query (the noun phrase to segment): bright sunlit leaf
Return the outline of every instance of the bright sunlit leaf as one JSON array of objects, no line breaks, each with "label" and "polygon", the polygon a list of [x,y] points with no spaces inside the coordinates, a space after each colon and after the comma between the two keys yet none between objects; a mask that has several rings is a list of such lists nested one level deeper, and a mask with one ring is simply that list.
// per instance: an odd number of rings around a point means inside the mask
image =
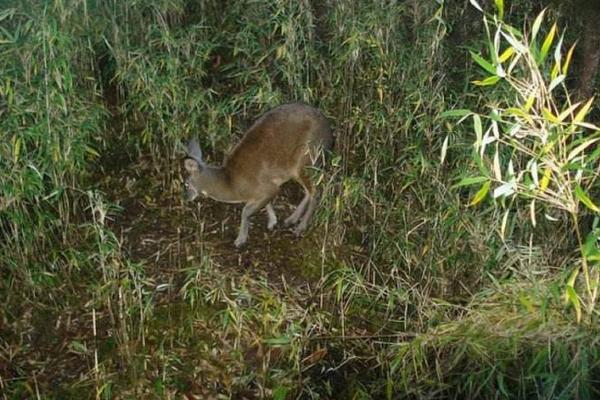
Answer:
[{"label": "bright sunlit leaf", "polygon": [[573,120],[574,123],[577,123],[582,122],[589,111],[594,99],[592,96],[586,103],[577,113],[574,119]]},{"label": "bright sunlit leaf", "polygon": [[571,61],[575,46],[575,44],[573,44],[568,51],[567,54],[565,61],[563,64],[562,71],[563,74],[566,75],[568,71],[569,66]]},{"label": "bright sunlit leaf", "polygon": [[540,13],[536,18],[534,22],[532,27],[531,38],[531,42],[534,42],[537,35],[541,26],[546,9],[545,9],[540,12]]},{"label": "bright sunlit leaf", "polygon": [[483,10],[476,0],[469,0],[470,3],[481,12],[483,12]]},{"label": "bright sunlit leaf", "polygon": [[483,80],[477,80],[473,81],[474,84],[478,86],[490,86],[496,84],[501,78],[500,76],[496,75],[495,76],[491,76]]},{"label": "bright sunlit leaf", "polygon": [[540,181],[540,189],[543,193],[546,190],[550,182],[551,178],[552,172],[550,168],[546,168],[544,172],[544,174],[541,180]]},{"label": "bright sunlit leaf", "polygon": [[444,140],[441,151],[440,163],[443,164],[446,157],[448,145],[449,136],[447,135]]},{"label": "bright sunlit leaf", "polygon": [[574,192],[576,197],[587,207],[591,210],[595,212],[599,212],[600,210],[594,203],[581,187],[577,185]]},{"label": "bright sunlit leaf", "polygon": [[482,142],[482,138],[483,136],[481,119],[479,115],[474,113],[473,117],[474,123],[474,128],[476,135],[476,147],[478,148],[481,146]]},{"label": "bright sunlit leaf", "polygon": [[560,123],[560,121],[557,116],[554,115],[549,109],[545,108],[543,108],[542,113],[545,118],[549,121],[556,124]]},{"label": "bright sunlit leaf", "polygon": [[507,60],[516,53],[514,47],[510,46],[506,49],[505,49],[503,53],[498,57],[498,61],[501,63],[506,61]]},{"label": "bright sunlit leaf", "polygon": [[596,138],[585,141],[572,150],[567,157],[567,160],[570,161],[573,159],[588,147],[598,141],[600,138]]},{"label": "bright sunlit leaf", "polygon": [[527,99],[525,105],[524,104],[523,109],[525,112],[529,112],[529,111],[534,103],[535,99],[535,97],[534,95],[530,95]]},{"label": "bright sunlit leaf", "polygon": [[550,31],[547,35],[543,43],[540,51],[539,62],[540,63],[542,63],[546,57],[551,46],[554,40],[555,35],[557,30],[557,26],[555,22]]},{"label": "bright sunlit leaf", "polygon": [[502,20],[504,15],[504,1],[502,0],[495,0],[495,5],[497,9],[499,19]]},{"label": "bright sunlit leaf", "polygon": [[470,201],[470,206],[474,206],[481,202],[487,195],[489,191],[491,185],[491,181],[486,181],[483,185],[475,195],[471,202]]}]

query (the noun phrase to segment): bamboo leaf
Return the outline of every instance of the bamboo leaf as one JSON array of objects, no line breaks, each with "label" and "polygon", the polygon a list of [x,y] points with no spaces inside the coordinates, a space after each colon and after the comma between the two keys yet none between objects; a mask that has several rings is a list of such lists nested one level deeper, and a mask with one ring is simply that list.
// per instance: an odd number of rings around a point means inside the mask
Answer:
[{"label": "bamboo leaf", "polygon": [[530,95],[527,99],[523,109],[525,112],[529,112],[529,111],[534,103],[535,99],[535,97],[534,95]]},{"label": "bamboo leaf", "polygon": [[474,114],[473,116],[474,122],[474,128],[476,135],[476,146],[478,149],[480,145],[481,147],[483,134],[482,131],[482,125],[480,116],[478,114]]},{"label": "bamboo leaf", "polygon": [[471,4],[481,12],[483,13],[484,12],[483,10],[476,0],[469,0]]},{"label": "bamboo leaf", "polygon": [[532,44],[534,42],[537,35],[541,26],[546,9],[543,9],[540,13],[536,18],[533,24],[532,29],[531,36],[531,40]]},{"label": "bamboo leaf", "polygon": [[548,88],[548,92],[552,92],[553,89],[563,82],[566,76],[561,74],[562,75],[560,75],[554,79],[553,79]]},{"label": "bamboo leaf", "polygon": [[14,137],[13,152],[13,159],[14,163],[17,163],[18,162],[21,150],[21,144],[22,142],[20,137]]},{"label": "bamboo leaf", "polygon": [[475,195],[470,204],[470,206],[474,206],[481,202],[487,195],[489,191],[491,185],[491,181],[488,180],[488,181],[484,183],[477,193]]},{"label": "bamboo leaf", "polygon": [[581,103],[580,104],[579,102],[572,105],[562,112],[561,113],[558,117],[558,118],[561,122],[564,121],[567,116],[572,114],[579,106]]},{"label": "bamboo leaf", "polygon": [[498,11],[498,16],[500,20],[503,20],[504,12],[504,1],[502,0],[495,0],[495,5]]},{"label": "bamboo leaf", "polygon": [[507,60],[516,53],[514,47],[510,46],[506,49],[505,49],[503,53],[498,57],[498,61],[501,63],[505,62]]},{"label": "bamboo leaf", "polygon": [[573,44],[568,51],[567,54],[565,61],[563,64],[562,71],[563,74],[566,75],[568,71],[569,66],[571,61],[575,46],[575,44]]},{"label": "bamboo leaf", "polygon": [[578,155],[584,150],[591,145],[597,141],[600,140],[600,138],[596,138],[585,141],[572,150],[567,157],[567,160],[570,161]]},{"label": "bamboo leaf", "polygon": [[446,157],[446,156],[448,145],[449,136],[447,135],[444,140],[441,151],[441,157],[440,164],[443,164]]},{"label": "bamboo leaf", "polygon": [[566,296],[568,300],[573,306],[575,310],[577,323],[580,323],[582,314],[581,310],[581,306],[579,298],[577,295],[573,286],[567,286],[566,289]]},{"label": "bamboo leaf", "polygon": [[517,39],[513,36],[502,32],[502,34],[504,37],[509,43],[516,51],[517,52],[523,54],[527,53],[527,48]]},{"label": "bamboo leaf", "polygon": [[559,119],[548,109],[547,108],[543,108],[542,113],[545,118],[549,121],[556,124],[560,123]]},{"label": "bamboo leaf", "polygon": [[592,96],[586,103],[578,112],[573,120],[574,123],[578,123],[582,122],[589,111],[594,99]]},{"label": "bamboo leaf", "polygon": [[485,70],[491,74],[495,75],[496,73],[496,69],[493,64],[489,62],[482,57],[478,54],[472,51],[470,51],[471,56],[476,63]]},{"label": "bamboo leaf", "polygon": [[449,117],[462,117],[467,115],[471,113],[472,112],[468,109],[454,109],[443,112],[440,116],[444,118]]},{"label": "bamboo leaf", "polygon": [[544,172],[544,174],[541,180],[540,181],[540,189],[543,193],[546,190],[550,182],[552,173],[551,169],[547,167]]},{"label": "bamboo leaf", "polygon": [[467,177],[462,179],[456,184],[452,186],[453,189],[456,188],[473,185],[476,184],[484,182],[489,180],[490,179],[484,176],[479,176],[477,177]]},{"label": "bamboo leaf", "polygon": [[494,198],[509,196],[515,193],[516,187],[516,182],[513,180],[510,181],[505,183],[495,189],[493,195]]},{"label": "bamboo leaf", "polygon": [[539,58],[538,63],[542,63],[546,57],[550,48],[552,44],[557,30],[557,26],[555,22],[550,31],[547,35],[542,45]]},{"label": "bamboo leaf", "polygon": [[506,228],[508,220],[509,212],[511,211],[507,210],[504,215],[502,219],[501,228],[501,236],[504,240],[505,236]]},{"label": "bamboo leaf", "polygon": [[491,86],[497,83],[501,78],[501,77],[497,75],[495,76],[491,76],[483,80],[477,80],[473,81],[474,84],[478,86]]},{"label": "bamboo leaf", "polygon": [[494,176],[496,180],[501,181],[502,179],[501,169],[498,150],[494,154],[493,162],[493,166]]},{"label": "bamboo leaf", "polygon": [[599,212],[600,210],[589,197],[582,188],[578,185],[575,189],[574,193],[577,198],[587,207],[591,210],[595,212]]}]

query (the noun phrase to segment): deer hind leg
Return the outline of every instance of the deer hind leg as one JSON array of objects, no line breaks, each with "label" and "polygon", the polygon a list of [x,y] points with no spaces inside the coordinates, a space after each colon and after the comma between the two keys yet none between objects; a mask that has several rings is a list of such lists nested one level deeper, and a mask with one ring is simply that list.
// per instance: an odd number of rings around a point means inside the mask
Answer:
[{"label": "deer hind leg", "polygon": [[312,196],[312,186],[310,181],[303,171],[295,180],[301,184],[304,190],[305,194],[301,202],[297,206],[293,213],[284,221],[285,226],[289,226],[297,223],[300,218],[303,214],[309,201]]},{"label": "deer hind leg", "polygon": [[305,193],[304,197],[293,213],[286,220],[286,225],[291,225],[301,220],[293,232],[297,235],[301,235],[306,230],[310,217],[311,217],[316,205],[316,201],[314,195],[314,190],[309,177],[304,170],[299,175],[297,179],[304,189]]}]

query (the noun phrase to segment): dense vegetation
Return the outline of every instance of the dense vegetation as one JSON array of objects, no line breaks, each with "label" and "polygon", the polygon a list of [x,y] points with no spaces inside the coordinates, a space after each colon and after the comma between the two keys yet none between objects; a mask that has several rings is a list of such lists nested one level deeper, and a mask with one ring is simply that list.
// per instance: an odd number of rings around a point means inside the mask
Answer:
[{"label": "dense vegetation", "polygon": [[[0,392],[3,398],[214,398],[337,399],[454,398],[591,399],[600,397],[598,193],[598,105],[590,97],[595,89],[595,32],[585,19],[599,11],[581,1],[555,1],[546,10],[542,1],[404,1],[162,0],[156,1],[4,0],[0,9],[0,302]],[[239,207],[207,201],[186,205],[181,196],[182,143],[196,135],[211,162],[217,163],[260,113],[288,101],[303,101],[322,109],[336,134],[335,153],[323,169],[314,172],[322,196],[310,231],[299,240],[282,227],[267,233],[264,215],[255,215],[247,248],[237,251],[232,244],[239,219]],[[300,188],[289,184],[275,207],[283,217],[299,199]]]}]

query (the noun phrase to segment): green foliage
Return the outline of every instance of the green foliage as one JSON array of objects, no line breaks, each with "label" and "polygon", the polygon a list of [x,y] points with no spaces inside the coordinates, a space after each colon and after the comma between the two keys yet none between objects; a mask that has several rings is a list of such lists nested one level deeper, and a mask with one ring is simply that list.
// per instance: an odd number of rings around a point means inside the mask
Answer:
[{"label": "green foliage", "polygon": [[[571,103],[566,79],[574,52],[557,25],[548,26],[546,10],[521,32],[508,23],[526,18],[532,5],[495,0],[485,5],[492,14],[480,25],[444,2],[388,2],[381,8],[366,0],[325,2],[181,0],[133,1],[8,1],[0,13],[0,268],[0,302],[0,387],[6,398],[354,398],[594,398],[600,355],[596,349],[599,245],[597,186],[598,130],[590,121],[594,102]],[[313,171],[322,197],[315,224],[306,238],[293,239],[283,231],[259,235],[249,250],[238,252],[223,245],[235,210],[212,205],[184,206],[179,198],[181,142],[197,135],[210,160],[230,148],[259,113],[286,101],[305,101],[323,109],[335,129],[337,150],[323,171]],[[456,45],[449,36],[468,23],[482,31]]]},{"label": "green foliage", "polygon": [[[471,205],[479,204],[487,195],[493,181],[493,196],[509,208],[518,207],[525,201],[529,203],[529,218],[535,228],[540,210],[557,209],[567,212],[573,221],[582,256],[580,260],[584,277],[585,304],[588,314],[592,317],[597,297],[598,273],[589,267],[589,261],[584,250],[579,223],[585,212],[581,205],[597,214],[599,210],[587,193],[593,188],[596,180],[595,162],[597,157],[592,147],[600,138],[600,128],[585,121],[592,105],[593,98],[584,103],[572,103],[564,82],[572,54],[572,47],[565,58],[562,50],[563,38],[555,42],[557,25],[553,24],[540,45],[536,40],[543,23],[544,11],[535,19],[529,38],[515,28],[498,21],[485,22],[495,28],[494,39],[489,41],[492,57],[491,63],[472,52],[472,56],[479,66],[491,75],[483,81],[475,81],[479,85],[491,78],[506,85],[508,93],[496,97],[492,91],[488,115],[473,114],[475,137],[476,135],[474,162],[483,164],[487,180],[473,198]],[[566,287],[566,297],[575,309],[577,322],[581,320],[581,307],[579,298],[572,285]],[[486,118],[490,123],[484,134],[481,119]],[[552,49],[553,60],[549,62],[545,59]],[[461,115],[466,113],[462,112],[447,115]]]}]

